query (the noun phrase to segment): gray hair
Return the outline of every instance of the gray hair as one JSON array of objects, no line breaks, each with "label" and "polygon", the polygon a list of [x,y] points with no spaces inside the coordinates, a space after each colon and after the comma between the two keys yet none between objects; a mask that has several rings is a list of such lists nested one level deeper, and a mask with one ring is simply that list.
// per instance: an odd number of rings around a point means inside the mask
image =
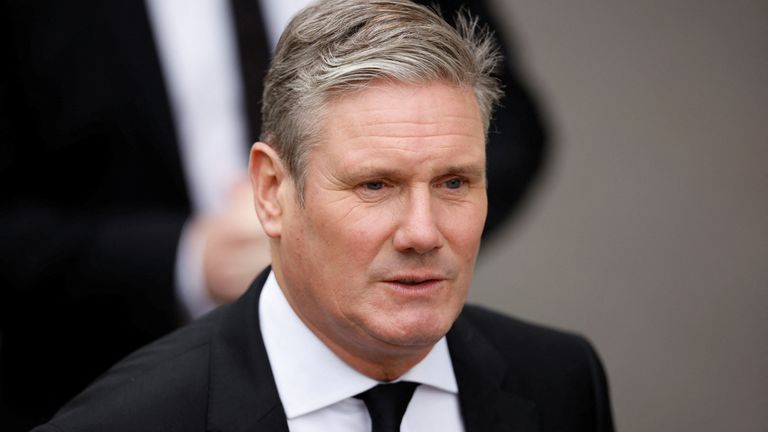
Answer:
[{"label": "gray hair", "polygon": [[304,173],[310,149],[318,139],[325,104],[334,98],[365,88],[371,81],[384,79],[398,82],[419,83],[440,81],[473,89],[487,130],[493,108],[501,95],[500,84],[493,74],[501,57],[488,30],[478,25],[477,19],[464,12],[457,14],[455,28],[450,25],[435,11],[407,0],[321,0],[300,11],[292,20],[282,34],[265,80],[262,108],[262,140],[277,151],[296,184],[300,202],[303,202]]}]

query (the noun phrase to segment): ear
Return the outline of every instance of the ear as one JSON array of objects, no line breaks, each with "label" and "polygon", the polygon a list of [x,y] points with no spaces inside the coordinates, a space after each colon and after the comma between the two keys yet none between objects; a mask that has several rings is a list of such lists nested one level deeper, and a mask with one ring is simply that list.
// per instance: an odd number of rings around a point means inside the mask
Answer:
[{"label": "ear", "polygon": [[283,195],[279,193],[281,187],[286,187],[290,180],[280,158],[272,147],[262,142],[256,142],[251,148],[249,164],[249,174],[254,196],[254,206],[265,233],[272,238],[280,238],[282,229],[282,218],[284,210],[282,199]]}]

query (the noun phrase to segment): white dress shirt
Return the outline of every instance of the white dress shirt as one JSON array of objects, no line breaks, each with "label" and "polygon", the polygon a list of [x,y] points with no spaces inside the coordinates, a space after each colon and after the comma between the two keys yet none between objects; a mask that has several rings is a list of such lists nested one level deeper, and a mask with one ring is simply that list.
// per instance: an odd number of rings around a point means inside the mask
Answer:
[{"label": "white dress shirt", "polygon": [[[183,169],[194,213],[211,213],[224,209],[233,186],[246,179],[247,151],[248,145],[244,98],[237,51],[234,23],[229,2],[224,0],[145,0],[173,115]],[[202,257],[205,239],[193,237],[188,226],[183,229],[177,249],[175,274],[177,295],[184,310],[193,318],[201,315],[216,307],[205,286],[202,271]],[[309,4],[311,0],[261,0],[262,15],[265,27],[273,50],[286,24],[297,11]]]},{"label": "white dress shirt", "polygon": [[[362,401],[353,397],[357,394],[376,386],[379,382],[358,372],[340,359],[300,320],[287,301],[272,272],[262,290],[259,305],[259,318],[263,339],[280,397],[287,417],[289,430],[293,432],[331,431],[338,432],[362,432],[371,430],[371,422],[367,409]],[[443,337],[424,359],[396,381],[410,381],[420,383],[416,390],[404,416],[400,431],[414,432],[425,431],[459,432],[464,430],[460,413],[457,385],[446,341]]]},{"label": "white dress shirt", "polygon": [[[227,0],[146,0],[147,10],[155,41],[173,116],[182,164],[194,214],[213,213],[225,209],[234,186],[246,178],[247,132],[244,101],[233,18]],[[202,258],[205,239],[191,235],[192,230],[188,224],[183,230],[177,249],[175,275],[177,296],[184,310],[193,318],[203,314],[216,306],[207,292],[202,271]]]},{"label": "white dress shirt", "polygon": [[245,106],[234,27],[228,1],[219,0],[147,0],[147,9],[155,38],[170,103],[173,112],[182,161],[194,212],[214,212],[226,206],[232,187],[246,177],[247,131],[244,112]]}]

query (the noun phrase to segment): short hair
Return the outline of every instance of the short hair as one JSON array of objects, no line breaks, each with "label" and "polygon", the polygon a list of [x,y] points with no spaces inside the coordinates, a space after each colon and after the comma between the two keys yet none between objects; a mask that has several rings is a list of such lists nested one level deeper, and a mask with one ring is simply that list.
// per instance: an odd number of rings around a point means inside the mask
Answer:
[{"label": "short hair", "polygon": [[454,27],[447,23],[439,12],[406,0],[321,0],[300,11],[290,22],[280,38],[265,81],[262,105],[262,127],[261,140],[276,150],[296,184],[299,200],[303,204],[304,174],[311,147],[319,140],[324,105],[334,98],[362,89],[375,80],[414,83],[443,82],[473,90],[487,131],[492,111],[502,93],[500,85],[494,74],[500,60],[500,55],[494,39],[487,28],[479,25],[477,19],[462,11],[457,14]]}]

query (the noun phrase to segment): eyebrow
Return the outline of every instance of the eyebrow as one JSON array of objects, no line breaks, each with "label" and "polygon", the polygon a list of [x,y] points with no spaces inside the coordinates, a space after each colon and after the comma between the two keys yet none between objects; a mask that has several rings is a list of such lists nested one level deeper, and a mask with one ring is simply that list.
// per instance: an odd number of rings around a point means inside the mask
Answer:
[{"label": "eyebrow", "polygon": [[[406,176],[406,171],[394,168],[360,168],[353,171],[349,172],[347,177],[351,179],[357,180],[365,178],[385,178],[398,179]],[[469,164],[465,165],[451,165],[437,176],[443,176],[460,175],[479,178],[485,178],[486,171],[485,164]]]},{"label": "eyebrow", "polygon": [[485,164],[480,165],[474,164],[467,164],[469,165],[451,166],[446,170],[446,175],[463,175],[479,177],[484,177],[486,173],[486,169]]}]

